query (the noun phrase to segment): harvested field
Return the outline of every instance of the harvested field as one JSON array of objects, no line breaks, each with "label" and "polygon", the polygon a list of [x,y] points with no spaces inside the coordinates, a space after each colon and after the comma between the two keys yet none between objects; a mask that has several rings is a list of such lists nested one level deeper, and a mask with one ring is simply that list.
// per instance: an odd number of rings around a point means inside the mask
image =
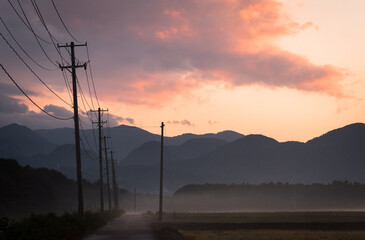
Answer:
[{"label": "harvested field", "polygon": [[206,240],[225,239],[229,240],[244,239],[276,239],[280,240],[293,239],[305,240],[330,239],[355,239],[365,239],[365,212],[273,212],[271,213],[186,213],[166,214],[163,223],[158,222],[154,215],[147,215],[153,222],[153,227],[160,235],[161,239],[167,239],[165,235],[173,233],[181,239]]}]

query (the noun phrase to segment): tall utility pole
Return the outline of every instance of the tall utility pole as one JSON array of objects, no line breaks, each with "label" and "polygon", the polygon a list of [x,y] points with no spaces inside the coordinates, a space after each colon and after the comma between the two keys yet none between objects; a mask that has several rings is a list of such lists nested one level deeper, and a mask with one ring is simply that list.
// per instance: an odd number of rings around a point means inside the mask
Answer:
[{"label": "tall utility pole", "polygon": [[103,173],[102,154],[102,136],[101,132],[102,124],[107,122],[102,122],[101,119],[101,112],[105,111],[109,111],[98,108],[98,110],[90,110],[90,112],[98,112],[98,122],[97,122],[99,133],[99,169],[100,193],[100,202],[101,206],[100,207],[102,213],[104,210],[104,206],[103,187]]},{"label": "tall utility pole", "polygon": [[112,208],[111,203],[110,184],[109,171],[109,167],[107,153],[107,151],[108,147],[107,149],[106,138],[108,137],[104,136],[105,155],[106,169],[107,180],[108,200],[109,206],[109,210],[110,212]]},{"label": "tall utility pole", "polygon": [[111,155],[112,171],[112,176],[113,190],[114,204],[114,208],[115,210],[119,210],[118,192],[118,188],[116,180],[115,169],[115,165],[113,157],[113,151],[111,151]]},{"label": "tall utility pole", "polygon": [[160,169],[160,186],[159,203],[159,221],[162,221],[163,203],[163,144],[164,136],[163,138],[164,130],[164,126],[165,126],[163,122],[161,124],[161,152]]},{"label": "tall utility pole", "polygon": [[73,91],[73,97],[74,107],[73,105],[74,113],[74,124],[75,136],[76,158],[77,183],[78,201],[78,215],[83,216],[84,209],[83,202],[82,178],[81,161],[80,145],[79,126],[78,108],[77,97],[76,68],[82,67],[86,69],[86,63],[82,64],[75,64],[75,53],[74,48],[80,46],[86,46],[86,44],[79,44],[75,45],[72,41],[71,44],[62,45],[62,46],[58,45],[58,48],[71,48],[71,66],[61,66],[59,63],[59,66],[62,70],[71,68],[72,79]]},{"label": "tall utility pole", "polygon": [[134,213],[136,213],[136,188],[134,188]]}]

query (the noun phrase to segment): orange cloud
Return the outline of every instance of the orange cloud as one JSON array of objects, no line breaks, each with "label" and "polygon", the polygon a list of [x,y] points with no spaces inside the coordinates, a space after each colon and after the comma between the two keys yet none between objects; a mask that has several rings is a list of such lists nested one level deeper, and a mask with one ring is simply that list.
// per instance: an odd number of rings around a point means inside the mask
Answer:
[{"label": "orange cloud", "polygon": [[[93,68],[98,71],[98,78],[103,80],[104,97],[116,99],[129,103],[156,106],[177,96],[191,96],[194,90],[206,84],[224,84],[225,87],[233,87],[257,84],[269,87],[283,87],[313,92],[318,92],[338,97],[346,96],[342,89],[341,82],[347,75],[344,71],[334,66],[322,66],[314,64],[305,58],[279,48],[274,44],[280,37],[297,33],[312,27],[316,27],[315,23],[309,22],[300,23],[295,21],[284,11],[281,3],[274,0],[257,0],[243,1],[233,0],[199,1],[161,0],[121,1],[113,0],[106,4],[95,0],[87,10],[82,8],[83,1],[75,3],[75,8],[64,12],[66,21],[74,21],[76,15],[84,27],[78,30],[84,35],[90,34],[97,49],[96,54],[91,57],[97,61]],[[67,3],[59,2],[60,9],[67,8]]]}]

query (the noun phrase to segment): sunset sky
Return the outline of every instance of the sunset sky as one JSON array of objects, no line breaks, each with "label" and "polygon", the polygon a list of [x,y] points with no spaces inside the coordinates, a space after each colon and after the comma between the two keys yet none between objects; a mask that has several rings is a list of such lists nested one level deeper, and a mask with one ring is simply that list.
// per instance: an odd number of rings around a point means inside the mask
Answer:
[{"label": "sunset sky", "polygon": [[[280,141],[306,141],[333,129],[355,122],[365,122],[365,70],[364,66],[365,44],[365,1],[359,0],[292,0],[282,1],[260,0],[197,0],[193,1],[167,0],[78,0],[53,0],[67,28],[78,41],[88,43],[93,75],[100,107],[109,110],[111,127],[121,124],[136,126],[157,134],[162,120],[166,123],[166,135],[171,136],[189,132],[197,134],[232,130],[245,134],[262,134]],[[44,70],[31,61],[14,41],[1,22],[0,31],[10,44],[41,78],[67,102],[71,102],[61,71],[48,60],[31,32],[20,19],[8,1],[0,1],[0,16],[19,44],[41,65],[54,71]],[[73,126],[73,120],[63,121],[54,119],[42,113],[21,94],[0,68],[0,127],[15,122],[35,129]],[[31,98],[46,110],[57,116],[66,117],[72,116],[72,108],[49,92],[15,54],[0,36],[0,62]],[[39,10],[51,34],[62,44],[74,41],[63,26],[50,0],[36,0]],[[23,10],[36,33],[50,42],[50,38],[30,1],[19,0]],[[97,109],[96,98],[90,98],[85,71],[79,67],[77,74],[88,103]],[[53,62],[61,62],[60,58],[52,44],[40,42]],[[86,47],[76,47],[76,57],[80,62],[87,61]],[[16,0],[10,0],[15,9],[25,21],[22,10]],[[87,112],[90,107],[79,100],[80,107]],[[60,49],[65,60],[69,61],[69,56],[65,49]],[[86,128],[90,122],[86,116],[81,116]]]}]

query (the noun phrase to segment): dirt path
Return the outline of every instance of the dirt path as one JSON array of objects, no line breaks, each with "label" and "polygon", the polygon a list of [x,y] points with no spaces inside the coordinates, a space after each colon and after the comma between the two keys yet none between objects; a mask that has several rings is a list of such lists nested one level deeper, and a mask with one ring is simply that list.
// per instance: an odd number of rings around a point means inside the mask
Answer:
[{"label": "dirt path", "polygon": [[120,217],[114,221],[108,224],[104,227],[102,229],[98,230],[88,237],[84,238],[84,240],[115,240],[119,239],[128,240],[157,240],[159,239],[154,233],[149,223],[145,221],[141,215],[135,214],[137,215],[131,214],[125,214]]}]

